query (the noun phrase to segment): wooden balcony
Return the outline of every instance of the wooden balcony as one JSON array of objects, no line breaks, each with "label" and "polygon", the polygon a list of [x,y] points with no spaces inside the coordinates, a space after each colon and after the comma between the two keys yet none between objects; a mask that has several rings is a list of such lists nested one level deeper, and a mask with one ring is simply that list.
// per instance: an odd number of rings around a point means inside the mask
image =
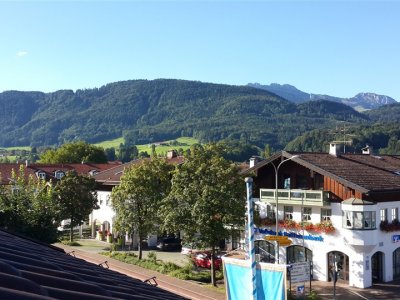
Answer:
[{"label": "wooden balcony", "polygon": [[[308,206],[329,206],[329,192],[325,191],[315,190],[286,189],[285,189],[277,189],[278,203],[280,204],[301,205]],[[260,201],[265,202],[269,202],[275,205],[275,189],[260,189]]]}]

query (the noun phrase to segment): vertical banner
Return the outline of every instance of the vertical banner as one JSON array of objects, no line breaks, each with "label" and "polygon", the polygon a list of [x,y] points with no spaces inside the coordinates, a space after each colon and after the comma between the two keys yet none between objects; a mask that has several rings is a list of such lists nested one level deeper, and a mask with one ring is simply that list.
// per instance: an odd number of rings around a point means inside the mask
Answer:
[{"label": "vertical banner", "polygon": [[[228,300],[244,300],[251,299],[253,288],[251,279],[252,271],[250,260],[243,260],[227,257],[223,257],[226,294]],[[256,283],[257,287],[256,294],[254,299],[261,300],[286,300],[286,265],[263,263],[258,263],[256,270]]]}]

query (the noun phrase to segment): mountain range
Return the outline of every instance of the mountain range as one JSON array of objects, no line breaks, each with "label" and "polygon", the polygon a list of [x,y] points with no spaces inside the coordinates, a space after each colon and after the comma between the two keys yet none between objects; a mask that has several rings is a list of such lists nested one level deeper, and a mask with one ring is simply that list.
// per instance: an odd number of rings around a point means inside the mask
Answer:
[{"label": "mountain range", "polygon": [[[52,146],[83,139],[91,144],[124,136],[126,144],[140,144],[156,142],[186,136],[194,137],[203,142],[217,141],[228,138],[256,145],[263,149],[266,143],[275,149],[283,149],[289,142],[305,133],[315,129],[333,128],[340,122],[351,124],[367,124],[378,122],[399,122],[400,104],[396,102],[389,111],[384,109],[387,105],[361,113],[341,101],[323,100],[306,101],[302,98],[295,103],[292,97],[263,89],[250,86],[239,86],[170,79],[159,79],[155,80],[133,80],[110,83],[99,88],[80,90],[60,90],[52,93],[34,92],[8,91],[0,93],[0,146]],[[287,91],[295,90],[284,85]]]},{"label": "mountain range", "polygon": [[333,101],[345,104],[352,107],[358,111],[363,111],[377,108],[383,105],[392,104],[398,102],[396,100],[388,96],[375,94],[376,93],[359,93],[353,97],[349,98],[343,98],[326,95],[307,93],[302,91],[291,85],[287,84],[280,85],[282,84],[273,83],[269,85],[262,85],[258,83],[249,83],[248,86],[269,91],[286,99],[295,103],[301,103],[309,101],[322,100],[326,100]]}]

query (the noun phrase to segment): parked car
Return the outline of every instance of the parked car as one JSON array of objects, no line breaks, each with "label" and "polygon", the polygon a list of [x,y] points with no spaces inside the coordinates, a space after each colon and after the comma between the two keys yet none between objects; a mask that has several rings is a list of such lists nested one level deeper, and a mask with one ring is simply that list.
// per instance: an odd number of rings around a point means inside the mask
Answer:
[{"label": "parked car", "polygon": [[187,255],[191,255],[193,253],[201,251],[201,248],[199,244],[195,242],[191,242],[193,243],[187,243],[182,246],[181,253]]},{"label": "parked car", "polygon": [[157,247],[159,250],[166,251],[180,251],[182,246],[181,243],[181,239],[172,237],[167,237],[169,238],[163,238],[158,242]]},{"label": "parked car", "polygon": [[[201,252],[193,255],[193,259],[194,263],[197,267],[206,268],[210,269],[211,267],[211,253],[207,252]],[[220,255],[216,255],[214,259],[214,266],[216,270],[219,270],[221,268],[222,264],[222,259]]]}]

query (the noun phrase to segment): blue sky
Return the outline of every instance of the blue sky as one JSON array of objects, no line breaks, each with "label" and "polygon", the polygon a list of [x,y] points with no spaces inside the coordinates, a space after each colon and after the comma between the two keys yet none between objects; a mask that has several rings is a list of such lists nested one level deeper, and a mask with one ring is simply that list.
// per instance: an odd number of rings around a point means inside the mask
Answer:
[{"label": "blue sky", "polygon": [[257,82],[262,84],[279,83],[289,83],[306,92],[319,93],[342,97],[351,97],[360,92],[373,92],[390,96],[400,101],[400,17],[400,1],[224,1],[12,1],[0,1],[0,90],[35,90],[50,92],[60,89],[81,89],[99,87],[110,82],[132,79],[174,78],[237,85]]}]

